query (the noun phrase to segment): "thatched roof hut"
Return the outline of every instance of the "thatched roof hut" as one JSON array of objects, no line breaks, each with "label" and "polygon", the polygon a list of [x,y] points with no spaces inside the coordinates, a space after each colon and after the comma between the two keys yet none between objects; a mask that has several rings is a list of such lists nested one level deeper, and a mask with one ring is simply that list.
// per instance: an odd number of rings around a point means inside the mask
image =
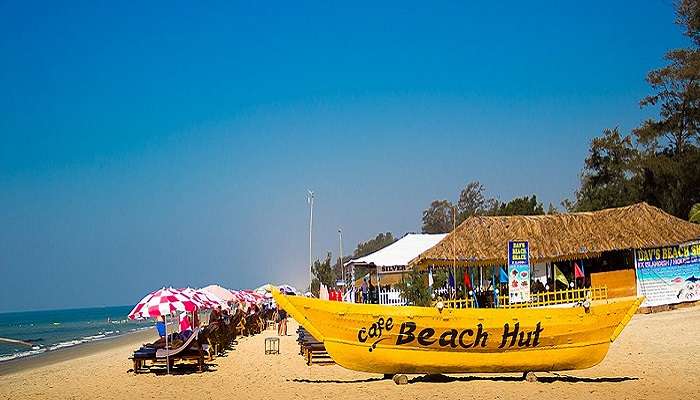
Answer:
[{"label": "thatched roof hut", "polygon": [[670,246],[700,239],[700,226],[675,217],[643,202],[629,206],[592,212],[529,216],[476,216],[468,218],[438,244],[422,253],[411,261],[411,265],[452,265],[456,257],[458,266],[503,265],[507,262],[507,248],[509,240],[529,240],[530,258],[533,263],[598,257],[602,252]]}]

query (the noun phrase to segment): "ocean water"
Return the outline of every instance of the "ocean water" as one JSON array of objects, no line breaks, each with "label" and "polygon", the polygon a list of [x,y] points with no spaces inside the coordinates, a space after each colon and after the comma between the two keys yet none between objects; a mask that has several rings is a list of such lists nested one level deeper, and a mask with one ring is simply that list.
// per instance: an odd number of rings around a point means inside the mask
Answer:
[{"label": "ocean water", "polygon": [[132,306],[109,307],[22,312],[0,313],[0,337],[27,341],[32,343],[32,347],[21,345],[10,344],[0,341],[0,362],[59,349],[97,340],[102,340],[142,329],[148,329],[153,327],[153,321],[132,321],[127,319],[127,315],[131,310]]}]

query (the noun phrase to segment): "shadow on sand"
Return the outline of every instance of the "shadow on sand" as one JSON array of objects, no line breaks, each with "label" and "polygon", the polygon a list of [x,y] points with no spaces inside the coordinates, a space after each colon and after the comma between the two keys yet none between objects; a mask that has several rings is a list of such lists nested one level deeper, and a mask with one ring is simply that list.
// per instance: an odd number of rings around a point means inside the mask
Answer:
[{"label": "shadow on sand", "polygon": [[323,380],[317,380],[294,378],[296,379],[288,379],[288,381],[299,383],[327,384],[349,384],[366,383],[385,380],[385,378],[381,377],[372,378],[349,380],[339,380],[335,379]]},{"label": "shadow on sand", "polygon": [[[519,376],[450,376],[439,374],[432,374],[430,375],[423,375],[414,377],[408,380],[408,384],[425,383],[444,383],[461,382],[482,381],[505,382],[524,382],[526,378]],[[553,383],[557,382],[572,383],[612,383],[637,380],[640,378],[634,377],[581,377],[555,374],[554,376],[537,376],[537,382],[544,383]],[[386,380],[390,380],[390,377],[379,377],[375,378],[371,378],[351,380],[342,380],[332,379],[328,380],[294,379],[288,379],[288,381],[299,383],[328,384],[348,384],[367,383]]]},{"label": "shadow on sand", "polygon": [[[459,382],[482,381],[509,382],[516,382],[525,381],[525,378],[520,376],[450,376],[439,374],[433,374],[414,377],[408,380],[408,384],[421,383],[444,383]],[[553,383],[557,382],[574,383],[611,383],[636,380],[640,378],[634,377],[581,377],[555,374],[554,376],[537,376],[537,382],[544,383]]]},{"label": "shadow on sand", "polygon": [[[206,363],[205,370],[200,373],[196,365],[190,364],[179,364],[174,367],[170,368],[170,375],[186,375],[207,373],[212,372],[216,372],[218,364],[209,362],[211,363]],[[141,371],[139,374],[143,375],[147,374],[151,374],[159,376],[168,374],[167,366],[158,364],[160,365],[154,365],[149,368],[145,371]],[[127,371],[127,373],[133,373],[133,368]]]}]

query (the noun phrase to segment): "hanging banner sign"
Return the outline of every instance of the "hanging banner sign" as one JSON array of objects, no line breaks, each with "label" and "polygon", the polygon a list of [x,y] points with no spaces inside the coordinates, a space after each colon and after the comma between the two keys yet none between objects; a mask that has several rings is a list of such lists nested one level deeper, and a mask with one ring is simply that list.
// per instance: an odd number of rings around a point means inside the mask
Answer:
[{"label": "hanging banner sign", "polygon": [[646,297],[642,306],[653,306],[700,300],[700,243],[687,245],[635,250],[635,266],[637,273],[637,294]]},{"label": "hanging banner sign", "polygon": [[520,303],[530,301],[530,273],[529,250],[529,245],[527,241],[509,241],[508,246],[508,271],[509,293],[509,303]]}]

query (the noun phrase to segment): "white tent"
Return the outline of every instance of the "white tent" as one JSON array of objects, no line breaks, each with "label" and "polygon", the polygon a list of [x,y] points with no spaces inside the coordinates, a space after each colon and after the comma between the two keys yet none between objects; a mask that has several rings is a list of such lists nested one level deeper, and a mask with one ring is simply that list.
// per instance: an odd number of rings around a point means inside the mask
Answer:
[{"label": "white tent", "polygon": [[397,273],[407,271],[407,263],[442,240],[448,234],[407,234],[392,244],[370,254],[359,258],[348,261],[345,265],[350,265],[370,267],[377,267],[377,273]]}]

